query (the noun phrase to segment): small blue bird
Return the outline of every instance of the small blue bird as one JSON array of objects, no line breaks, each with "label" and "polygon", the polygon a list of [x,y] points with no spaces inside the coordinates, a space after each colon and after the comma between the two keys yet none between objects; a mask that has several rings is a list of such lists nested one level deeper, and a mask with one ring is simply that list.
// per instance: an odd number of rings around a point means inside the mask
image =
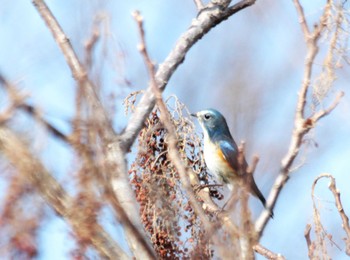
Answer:
[{"label": "small blue bird", "polygon": [[207,109],[191,115],[197,118],[204,132],[204,156],[205,162],[210,172],[221,179],[232,190],[236,184],[240,186],[245,185],[250,193],[259,198],[262,204],[266,207],[266,201],[256,184],[252,175],[246,173],[247,167],[248,167],[245,159],[240,163],[238,158],[239,154],[237,145],[231,135],[228,126],[224,117],[221,113],[214,109]]}]

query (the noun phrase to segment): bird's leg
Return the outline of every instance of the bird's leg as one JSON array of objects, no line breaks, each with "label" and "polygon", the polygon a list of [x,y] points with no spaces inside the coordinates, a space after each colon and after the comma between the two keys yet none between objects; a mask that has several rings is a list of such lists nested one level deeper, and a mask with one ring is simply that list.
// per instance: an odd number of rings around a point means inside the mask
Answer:
[{"label": "bird's leg", "polygon": [[220,187],[224,186],[221,184],[205,184],[203,185],[195,185],[194,188],[193,187],[195,193],[196,193],[205,188]]}]

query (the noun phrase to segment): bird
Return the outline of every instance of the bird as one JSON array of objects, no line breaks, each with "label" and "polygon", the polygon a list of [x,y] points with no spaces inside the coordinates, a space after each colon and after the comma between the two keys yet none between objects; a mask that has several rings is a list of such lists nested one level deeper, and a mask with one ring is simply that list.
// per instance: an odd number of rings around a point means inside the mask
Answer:
[{"label": "bird", "polygon": [[[245,185],[250,193],[259,199],[266,209],[266,200],[256,184],[252,174],[247,173],[248,166],[244,157],[242,161],[239,157],[239,152],[238,147],[231,134],[225,118],[220,112],[214,109],[206,109],[190,115],[197,118],[204,134],[204,160],[209,171],[216,177],[224,183],[227,184],[229,189],[232,190],[237,185],[241,186]],[[272,210],[270,212],[271,218],[273,215]]]}]

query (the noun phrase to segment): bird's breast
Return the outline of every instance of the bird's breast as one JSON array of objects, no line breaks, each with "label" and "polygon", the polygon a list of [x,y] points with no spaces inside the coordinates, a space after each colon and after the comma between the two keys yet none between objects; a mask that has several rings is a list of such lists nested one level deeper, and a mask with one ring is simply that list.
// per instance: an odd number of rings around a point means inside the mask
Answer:
[{"label": "bird's breast", "polygon": [[209,141],[209,140],[204,139],[204,157],[207,167],[211,173],[218,177],[223,181],[226,183],[231,182],[232,178],[234,178],[235,175],[233,170],[229,164],[226,160],[219,146],[219,145]]}]

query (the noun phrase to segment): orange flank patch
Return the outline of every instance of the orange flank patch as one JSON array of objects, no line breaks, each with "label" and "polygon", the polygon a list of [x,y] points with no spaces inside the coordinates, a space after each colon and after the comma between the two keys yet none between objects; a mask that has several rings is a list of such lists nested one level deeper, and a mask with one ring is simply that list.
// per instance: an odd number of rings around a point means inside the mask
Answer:
[{"label": "orange flank patch", "polygon": [[233,170],[232,166],[230,164],[227,160],[224,154],[223,154],[221,149],[219,148],[215,150],[217,151],[216,152],[218,156],[220,159],[222,165],[226,165],[223,167],[229,167],[229,169]]}]

